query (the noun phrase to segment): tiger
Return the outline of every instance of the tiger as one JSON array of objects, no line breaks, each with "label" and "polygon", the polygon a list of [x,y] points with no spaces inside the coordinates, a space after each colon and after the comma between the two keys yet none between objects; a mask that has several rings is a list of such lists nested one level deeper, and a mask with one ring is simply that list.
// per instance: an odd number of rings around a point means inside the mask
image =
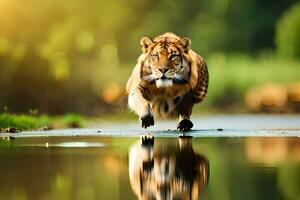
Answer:
[{"label": "tiger", "polygon": [[130,183],[134,193],[136,194],[139,200],[149,200],[154,199],[161,200],[174,199],[195,200],[205,198],[206,189],[209,182],[210,172],[210,164],[208,159],[194,150],[192,144],[192,138],[187,136],[182,136],[175,140],[164,142],[160,140],[154,143],[154,137],[150,135],[142,135],[139,141],[131,145],[129,152],[129,162],[128,171]]},{"label": "tiger", "polygon": [[128,102],[129,108],[137,114],[143,128],[147,128],[154,125],[154,120],[161,119],[172,119],[180,117],[176,128],[181,131],[189,131],[193,126],[190,117],[192,113],[193,106],[197,103],[201,102],[206,96],[208,88],[209,76],[206,63],[201,56],[191,49],[191,40],[187,37],[180,37],[173,33],[167,32],[153,39],[147,36],[141,38],[140,43],[142,47],[142,53],[139,57],[135,66],[126,84],[126,93],[128,96]]}]

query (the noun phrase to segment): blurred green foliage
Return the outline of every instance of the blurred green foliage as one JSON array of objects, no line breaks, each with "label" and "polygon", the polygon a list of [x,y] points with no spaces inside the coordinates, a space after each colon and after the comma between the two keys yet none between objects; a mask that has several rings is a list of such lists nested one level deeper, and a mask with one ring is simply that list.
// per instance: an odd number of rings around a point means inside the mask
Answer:
[{"label": "blurred green foliage", "polygon": [[27,129],[25,130],[31,129],[35,129],[44,127],[50,125],[50,118],[44,115],[37,117],[38,116],[26,115],[17,115],[5,113],[2,114],[0,114],[0,128],[7,128],[11,127],[21,129]]},{"label": "blurred green foliage", "polygon": [[73,128],[77,128],[84,127],[86,123],[85,119],[81,115],[75,114],[69,113],[71,114],[64,115],[62,119],[63,121],[67,126],[68,127]]},{"label": "blurred green foliage", "polygon": [[283,56],[291,58],[295,58],[300,59],[300,4],[298,1],[298,3],[288,10],[286,12],[280,20],[277,25],[277,31],[276,40],[278,47],[278,53]]},{"label": "blurred green foliage", "polygon": [[23,130],[46,130],[56,128],[76,128],[85,127],[87,123],[87,119],[80,115],[71,113],[61,116],[36,115],[28,114],[22,114],[20,115],[8,113],[0,113],[0,132],[11,132],[8,128],[12,128],[16,130],[16,131]]},{"label": "blurred green foliage", "polygon": [[296,61],[283,59],[261,55],[255,59],[249,56],[238,54],[227,56],[221,53],[214,53],[209,56],[207,61],[209,66],[213,66],[210,69],[210,81],[208,97],[203,103],[205,105],[198,105],[210,108],[218,108],[222,110],[234,111],[234,109],[243,107],[243,102],[244,94],[248,88],[262,85],[266,82],[277,83],[286,83],[299,81],[300,67],[300,63]]},{"label": "blurred green foliage", "polygon": [[[148,0],[144,1],[128,0],[74,0],[41,2],[37,0],[28,0],[25,5],[22,0],[1,0],[0,8],[0,108],[7,107],[10,112],[26,112],[30,109],[38,109],[41,113],[58,114],[73,112],[92,115],[119,111],[114,103],[122,96],[126,81],[141,51],[139,43],[140,38],[145,35],[153,37],[168,31],[187,36],[192,39],[192,47],[207,59],[211,76],[209,95],[205,108],[224,107],[222,99],[228,102],[232,101],[231,97],[235,98],[233,103],[241,105],[243,101],[242,95],[246,88],[252,86],[252,81],[262,83],[271,80],[291,80],[285,73],[294,75],[297,70],[284,67],[288,65],[299,66],[296,61],[286,60],[278,60],[270,55],[268,61],[260,59],[261,54],[272,55],[275,50],[275,27],[284,12],[285,13],[278,27],[278,33],[282,24],[290,23],[288,18],[296,22],[300,9],[289,9],[297,0],[246,0],[242,1],[204,0],[181,1],[177,0]],[[225,58],[226,62],[222,64],[218,63],[219,56]],[[297,34],[296,29],[290,28],[290,34]],[[243,54],[246,59],[242,59],[236,54]],[[280,43],[288,44],[290,40],[286,42],[280,39]],[[268,66],[273,64],[276,68],[272,69]],[[228,95],[227,91],[231,91],[233,95]],[[295,54],[300,53],[295,48]],[[300,78],[290,78],[294,80]]]}]

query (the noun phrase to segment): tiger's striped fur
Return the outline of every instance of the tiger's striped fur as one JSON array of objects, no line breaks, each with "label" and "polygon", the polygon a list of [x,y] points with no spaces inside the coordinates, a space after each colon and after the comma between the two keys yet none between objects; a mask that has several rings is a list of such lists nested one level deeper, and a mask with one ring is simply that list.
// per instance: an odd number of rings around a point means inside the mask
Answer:
[{"label": "tiger's striped fur", "polygon": [[[191,42],[189,38],[181,38],[172,33],[166,33],[157,37],[153,40],[147,37],[141,38],[143,53],[139,58],[137,63],[127,83],[126,89],[128,96],[128,101],[129,107],[139,115],[142,123],[142,126],[146,128],[154,124],[154,119],[162,118],[167,119],[180,117],[179,127],[182,120],[189,120],[194,104],[202,101],[206,97],[208,86],[208,73],[207,66],[202,57],[195,52],[190,48]],[[178,128],[182,130],[188,130],[192,127],[187,128],[183,126]],[[192,123],[185,121],[190,124],[186,126],[192,126]]]}]

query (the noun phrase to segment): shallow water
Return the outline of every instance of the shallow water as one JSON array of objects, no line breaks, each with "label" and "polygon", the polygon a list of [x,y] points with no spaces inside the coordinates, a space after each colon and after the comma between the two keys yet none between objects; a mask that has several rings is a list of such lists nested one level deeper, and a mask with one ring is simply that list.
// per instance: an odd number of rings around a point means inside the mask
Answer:
[{"label": "shallow water", "polygon": [[240,138],[236,137],[228,138],[192,138],[188,137],[174,138],[159,138],[142,140],[136,137],[125,138],[115,137],[49,137],[47,138],[19,138],[12,140],[0,140],[0,199],[63,199],[136,199],[140,198],[149,199],[214,199],[218,200],[247,199],[300,199],[300,139],[292,137],[248,137]]}]

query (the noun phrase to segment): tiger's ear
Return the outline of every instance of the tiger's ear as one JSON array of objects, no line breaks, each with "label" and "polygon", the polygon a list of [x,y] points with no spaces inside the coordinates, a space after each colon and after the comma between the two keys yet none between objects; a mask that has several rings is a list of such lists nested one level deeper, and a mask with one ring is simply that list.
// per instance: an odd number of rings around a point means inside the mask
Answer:
[{"label": "tiger's ear", "polygon": [[182,39],[181,37],[179,44],[184,50],[184,51],[188,51],[191,45],[191,40],[187,37],[183,37]]},{"label": "tiger's ear", "polygon": [[144,37],[140,40],[140,44],[142,45],[142,49],[144,53],[146,53],[149,46],[153,44],[155,42],[149,37],[146,36]]}]

